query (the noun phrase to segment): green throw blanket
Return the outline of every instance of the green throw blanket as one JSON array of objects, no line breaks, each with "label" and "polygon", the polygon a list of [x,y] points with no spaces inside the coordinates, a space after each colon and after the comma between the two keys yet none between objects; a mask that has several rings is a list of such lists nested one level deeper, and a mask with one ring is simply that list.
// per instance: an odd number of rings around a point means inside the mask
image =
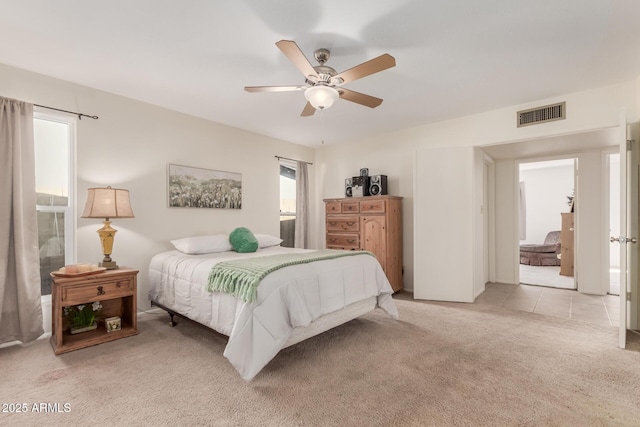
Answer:
[{"label": "green throw blanket", "polygon": [[234,260],[221,262],[212,267],[208,280],[208,290],[228,293],[248,302],[255,301],[259,282],[268,274],[281,268],[293,265],[353,255],[366,254],[373,256],[369,251],[323,250],[313,252],[307,253],[290,253]]}]

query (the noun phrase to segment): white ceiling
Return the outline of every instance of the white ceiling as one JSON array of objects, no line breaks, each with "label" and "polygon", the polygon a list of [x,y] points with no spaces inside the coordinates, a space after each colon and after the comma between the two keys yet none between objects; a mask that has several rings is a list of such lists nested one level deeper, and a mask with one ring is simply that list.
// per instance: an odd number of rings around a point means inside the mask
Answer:
[{"label": "white ceiling", "polygon": [[[161,106],[294,143],[316,146],[323,141],[329,144],[588,89],[632,80],[640,76],[640,0],[539,0],[526,2],[509,0],[326,0],[322,1],[250,0],[223,1],[203,0],[113,0],[102,2],[79,0],[0,0],[0,26],[3,40],[0,44],[0,62]],[[332,50],[328,64],[339,72],[387,52],[396,58],[396,67],[347,84],[347,88],[385,99],[381,106],[373,110],[341,99],[330,109],[307,118],[299,117],[306,102],[302,92],[247,93],[243,86],[303,84],[303,76],[274,44],[281,39],[295,40],[313,65],[313,50],[323,47]],[[100,115],[100,110],[86,113]]]}]

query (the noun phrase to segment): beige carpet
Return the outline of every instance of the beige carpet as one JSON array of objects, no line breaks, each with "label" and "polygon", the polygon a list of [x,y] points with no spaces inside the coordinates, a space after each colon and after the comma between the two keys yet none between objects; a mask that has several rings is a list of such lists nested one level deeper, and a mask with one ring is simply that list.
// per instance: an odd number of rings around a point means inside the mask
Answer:
[{"label": "beige carpet", "polygon": [[62,412],[68,403],[69,413],[0,413],[0,425],[202,425],[225,426],[444,426],[637,425],[640,418],[640,353],[616,348],[617,329],[499,308],[468,304],[426,303],[397,300],[402,321],[393,321],[380,310],[281,352],[250,384],[243,381],[222,355],[225,338],[184,320],[175,328],[168,327],[166,315],[140,315],[140,335],[55,357],[48,342],[42,341],[26,346],[0,349],[0,403],[26,403],[30,412],[34,403],[58,403]]}]

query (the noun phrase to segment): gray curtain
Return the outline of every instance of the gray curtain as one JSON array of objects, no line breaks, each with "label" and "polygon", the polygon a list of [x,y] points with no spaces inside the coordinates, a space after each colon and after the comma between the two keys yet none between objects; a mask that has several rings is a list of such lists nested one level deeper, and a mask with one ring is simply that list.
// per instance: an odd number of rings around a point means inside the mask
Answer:
[{"label": "gray curtain", "polygon": [[35,166],[33,128],[33,105],[21,101],[0,97],[0,289],[0,343],[17,340],[23,342],[33,341],[44,333],[42,316],[35,186]]},{"label": "gray curtain", "polygon": [[307,248],[308,241],[309,215],[308,177],[307,165],[309,165],[305,162],[298,161],[296,168],[296,211],[295,234],[295,248]]}]

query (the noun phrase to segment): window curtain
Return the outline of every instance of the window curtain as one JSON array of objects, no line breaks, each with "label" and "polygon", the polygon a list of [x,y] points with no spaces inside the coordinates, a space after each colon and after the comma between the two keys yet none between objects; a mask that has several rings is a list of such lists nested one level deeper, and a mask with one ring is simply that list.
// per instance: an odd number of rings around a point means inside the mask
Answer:
[{"label": "window curtain", "polygon": [[309,207],[308,184],[308,164],[305,162],[297,161],[296,178],[296,211],[295,234],[295,248],[307,248],[308,241]]},{"label": "window curtain", "polygon": [[33,125],[33,105],[21,101],[0,97],[0,271],[0,343],[16,340],[25,343],[35,340],[44,333],[42,315],[37,223],[35,181],[35,167]]},{"label": "window curtain", "polygon": [[526,203],[525,186],[525,182],[520,182],[519,185],[519,240],[526,240]]}]

